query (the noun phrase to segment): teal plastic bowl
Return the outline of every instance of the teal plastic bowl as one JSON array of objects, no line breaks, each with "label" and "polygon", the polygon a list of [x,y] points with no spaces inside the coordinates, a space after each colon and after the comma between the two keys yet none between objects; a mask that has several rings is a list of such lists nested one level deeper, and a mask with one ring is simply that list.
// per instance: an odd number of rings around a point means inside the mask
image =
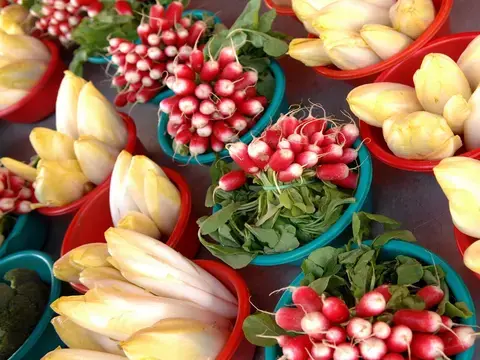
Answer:
[{"label": "teal plastic bowl", "polygon": [[12,230],[0,247],[0,258],[24,250],[41,250],[47,238],[47,224],[46,219],[36,212],[31,212],[31,213],[19,216]]},{"label": "teal plastic bowl", "polygon": [[[280,114],[288,112],[288,106],[285,95],[285,77],[282,69],[276,60],[271,60],[270,69],[275,79],[276,84],[274,94],[271,102],[267,109],[263,115],[252,128],[251,130],[240,138],[240,141],[247,144],[251,142],[253,138],[259,136],[268,125],[277,120]],[[214,162],[218,156],[223,159],[230,159],[228,151],[225,149],[218,153],[212,151],[198,156],[194,158],[190,156],[175,154],[172,145],[172,140],[170,136],[167,132],[168,114],[161,113],[158,126],[158,131],[157,135],[160,146],[165,154],[172,158],[179,163],[187,164],[191,163],[208,165]]]},{"label": "teal plastic bowl", "polygon": [[[386,260],[392,259],[399,255],[404,255],[415,258],[424,264],[433,265],[433,264],[440,265],[446,273],[446,281],[451,291],[451,295],[458,301],[465,302],[473,313],[473,316],[460,322],[466,325],[476,325],[475,306],[468,289],[460,276],[440,257],[421,246],[416,244],[398,240],[393,240],[383,246],[380,257]],[[277,360],[282,354],[281,349],[277,346],[265,347],[265,360]],[[291,292],[286,291],[281,297],[275,308],[275,312],[285,306],[292,304],[292,299]],[[452,358],[452,360],[472,360],[474,355],[474,346],[462,353]],[[293,281],[289,286],[300,286],[300,283],[304,276],[301,272]],[[365,244],[370,245],[372,241],[366,241]]]},{"label": "teal plastic bowl", "polygon": [[0,278],[3,278],[4,274],[12,269],[19,268],[26,268],[36,271],[44,282],[50,285],[50,293],[49,302],[37,325],[26,341],[8,360],[26,360],[41,359],[44,355],[62,344],[53,327],[50,322],[54,314],[49,305],[60,296],[61,286],[59,281],[53,275],[53,262],[49,255],[38,251],[22,251],[0,259]]}]

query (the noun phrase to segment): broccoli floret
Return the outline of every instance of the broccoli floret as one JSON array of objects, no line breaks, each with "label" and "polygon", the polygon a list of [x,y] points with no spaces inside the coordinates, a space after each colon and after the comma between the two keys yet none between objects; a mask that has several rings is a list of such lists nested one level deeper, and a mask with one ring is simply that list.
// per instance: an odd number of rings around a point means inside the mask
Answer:
[{"label": "broccoli floret", "polygon": [[48,302],[49,292],[48,286],[42,282],[38,274],[34,271],[26,269],[14,269],[5,274],[4,279],[10,282],[10,286],[4,284],[0,284],[0,360],[6,360],[23,344],[35,327],[45,308]]}]

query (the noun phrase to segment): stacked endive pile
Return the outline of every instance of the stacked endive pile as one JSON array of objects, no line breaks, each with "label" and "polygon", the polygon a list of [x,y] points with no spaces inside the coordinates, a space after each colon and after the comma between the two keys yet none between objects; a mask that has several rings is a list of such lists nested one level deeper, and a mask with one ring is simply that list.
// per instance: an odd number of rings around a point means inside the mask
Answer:
[{"label": "stacked endive pile", "polygon": [[476,37],[469,45],[456,62],[446,55],[438,53],[431,53],[424,57],[421,66],[413,76],[414,88],[403,84],[382,82],[364,85],[356,88],[349,93],[347,100],[351,110],[357,117],[372,126],[382,127],[384,138],[390,150],[398,157],[415,160],[439,160],[452,156],[462,145],[462,140],[459,135],[463,134],[464,144],[468,151],[480,147],[480,91],[478,87],[480,80],[480,37]]},{"label": "stacked endive pile", "polygon": [[296,15],[302,22],[309,33],[317,35],[318,39],[310,38],[295,39],[290,43],[288,54],[308,66],[324,66],[332,64],[343,70],[354,70],[366,67],[387,59],[404,50],[428,28],[435,18],[435,10],[432,0],[292,0],[292,6]]},{"label": "stacked endive pile", "polygon": [[151,359],[173,360],[214,359],[222,349],[230,333],[231,320],[237,315],[237,302],[235,297],[213,276],[166,245],[150,237],[126,229],[110,228],[105,233],[106,244],[95,243],[82,246],[71,251],[58,260],[54,266],[54,275],[61,280],[81,283],[89,289],[84,295],[61,297],[50,306],[58,315],[52,322],[60,338],[70,349],[58,349],[46,355],[43,359],[72,359],[93,360],[128,359],[132,360]]},{"label": "stacked endive pile", "polygon": [[31,36],[25,34],[31,28],[30,18],[28,12],[23,6],[14,4],[1,9],[0,14],[0,111],[1,111],[15,104],[28,94],[31,88],[35,86],[44,74],[47,68],[51,56],[47,47],[39,40]]},{"label": "stacked endive pile", "polygon": [[92,83],[75,76],[72,72],[66,71],[59,90],[56,106],[56,130],[41,127],[37,127],[32,130],[29,137],[31,143],[40,160],[35,168],[9,158],[2,162],[11,172],[33,183],[36,198],[41,206],[61,206],[66,205],[81,198],[96,185],[101,183],[111,174],[117,156],[127,143],[127,131],[125,123],[112,105],[95,87]]}]

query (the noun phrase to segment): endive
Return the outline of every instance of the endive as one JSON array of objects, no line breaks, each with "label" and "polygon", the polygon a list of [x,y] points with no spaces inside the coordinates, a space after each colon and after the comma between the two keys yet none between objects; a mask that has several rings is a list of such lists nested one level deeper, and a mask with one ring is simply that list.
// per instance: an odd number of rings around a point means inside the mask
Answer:
[{"label": "endive", "polygon": [[31,132],[29,138],[32,145],[35,151],[41,159],[58,161],[65,160],[74,160],[76,159],[73,145],[74,141],[71,137],[51,129],[40,127],[35,127]]},{"label": "endive", "polygon": [[412,113],[423,109],[416,96],[415,89],[409,86],[397,83],[381,82],[362,85],[355,88],[348,94],[347,99],[350,109],[358,118],[373,126],[381,127],[384,121],[397,113]]},{"label": "endive", "polygon": [[36,178],[37,174],[37,170],[31,166],[8,157],[4,157],[0,159],[0,163],[7,169],[14,174],[30,182],[34,182]]},{"label": "endive", "polygon": [[79,136],[88,135],[94,137],[110,146],[120,150],[124,148],[127,142],[127,130],[124,122],[116,110],[112,105],[95,87],[90,81],[82,87],[78,98],[77,111],[77,121]]},{"label": "endive", "polygon": [[0,86],[0,111],[6,109],[22,100],[28,93],[28,92],[29,91],[20,89],[2,88]]},{"label": "endive", "polygon": [[37,84],[44,74],[47,68],[47,63],[42,61],[34,60],[20,60],[22,61],[17,61],[4,66],[0,67],[0,87],[5,88],[28,90]]},{"label": "endive", "polygon": [[375,24],[367,24],[362,27],[360,34],[363,39],[377,55],[384,60],[388,59],[408,47],[413,41],[403,33],[399,32],[388,26]]},{"label": "endive", "polygon": [[430,112],[441,115],[448,100],[453,96],[458,94],[464,97],[467,101],[472,93],[468,82],[464,74],[455,62],[449,56],[439,53],[430,53],[424,57],[420,68],[415,73],[413,79],[417,96],[424,109]]},{"label": "endive", "polygon": [[338,30],[328,30],[321,33],[320,37],[323,42],[325,50],[330,59],[334,65],[343,70],[353,70],[363,68],[372,65],[381,61],[381,60],[356,31]]},{"label": "endive", "polygon": [[480,274],[480,240],[476,240],[475,242],[468,247],[464,253],[463,257],[464,265],[471,270],[477,273],[478,274]]},{"label": "endive", "polygon": [[4,57],[13,58],[19,60],[38,60],[48,62],[51,56],[46,46],[41,41],[34,37],[26,35],[10,35],[0,29],[0,57]]},{"label": "endive", "polygon": [[435,9],[432,0],[398,0],[390,9],[389,15],[394,28],[399,31],[414,39],[418,38],[430,25],[433,21],[435,17]]},{"label": "endive", "polygon": [[84,285],[89,288],[93,288],[95,283],[95,282],[107,279],[125,281],[125,279],[118,270],[109,266],[104,267],[94,267],[86,268],[81,272],[79,276],[80,278],[80,282]]},{"label": "endive", "polygon": [[161,234],[155,223],[146,215],[142,213],[134,211],[130,211],[118,222],[117,227],[120,228],[130,230],[146,235],[153,238],[159,239],[161,236]]},{"label": "endive", "polygon": [[323,46],[323,43],[321,39],[293,39],[289,45],[288,55],[293,58],[303,63],[307,66],[323,66],[331,64],[331,62]]},{"label": "endive", "polygon": [[23,6],[19,4],[11,4],[1,9],[0,14],[3,18],[7,18],[12,21],[17,23],[20,24],[27,20],[29,13],[27,9]]},{"label": "endive", "polygon": [[465,98],[462,95],[458,94],[451,97],[447,102],[443,110],[443,117],[446,119],[447,123],[455,134],[462,134],[464,129],[464,124],[466,120],[467,120],[471,113],[471,107]]},{"label": "endive", "polygon": [[383,132],[384,138],[390,150],[398,157],[415,160],[439,160],[454,155],[455,151],[461,147],[462,142],[459,136],[455,136],[449,127],[445,119],[438,115],[423,111],[420,111],[409,114],[397,114],[386,120],[383,124]]},{"label": "endive", "polygon": [[106,268],[87,268],[82,271],[79,276],[79,282],[89,289],[100,288],[112,288],[119,291],[130,294],[142,296],[154,296],[149,292],[138,286],[129,282],[122,276],[118,270],[110,268],[112,270],[117,272],[120,278],[121,279],[110,277],[102,277],[102,275],[109,275],[105,271],[97,272],[96,269],[110,269],[105,267]]},{"label": "endive", "polygon": [[339,0],[292,0],[292,8],[295,13],[297,17],[303,24],[306,30],[310,33],[318,35],[318,33],[312,25],[312,22],[321,9],[330,4]]},{"label": "endive", "polygon": [[374,5],[382,7],[390,9],[389,8],[398,0],[362,0],[362,1],[373,4]]},{"label": "endive", "polygon": [[68,135],[74,139],[78,139],[77,111],[77,107],[80,91],[87,82],[83,78],[79,77],[68,70],[64,72],[64,76],[59,89],[56,102],[56,127],[57,131]]},{"label": "endive", "polygon": [[313,22],[314,29],[320,34],[326,30],[347,30],[356,31],[360,30],[363,25],[370,24],[375,24],[390,25],[389,13],[387,8],[374,5],[367,2],[355,0],[338,0],[323,8],[316,16]]},{"label": "endive", "polygon": [[111,173],[118,155],[119,151],[92,137],[81,136],[79,139],[74,142],[74,150],[82,171],[91,182],[98,185],[105,181]]},{"label": "endive", "polygon": [[465,145],[467,150],[472,150],[480,147],[480,86],[474,92],[468,102],[469,107],[471,111],[464,123],[464,135]]},{"label": "endive", "polygon": [[40,159],[38,163],[37,164],[37,168],[38,170],[44,167],[51,168],[59,168],[65,171],[74,172],[82,172],[79,162],[76,160],[63,160],[59,161],[51,160]]},{"label": "endive", "polygon": [[206,324],[198,321],[186,319],[169,319],[161,321],[149,328],[139,331],[126,341],[121,343],[123,349],[130,360],[143,360],[147,359],[152,360],[207,360],[216,358],[224,346],[230,334],[229,331],[210,324]]},{"label": "endive", "polygon": [[475,90],[480,83],[480,36],[477,36],[467,47],[463,52],[459,58],[457,63],[465,75],[469,82],[471,89]]},{"label": "endive", "polygon": [[127,358],[123,356],[111,354],[106,353],[97,351],[76,349],[65,349],[57,348],[44,356],[41,360],[127,360]]}]

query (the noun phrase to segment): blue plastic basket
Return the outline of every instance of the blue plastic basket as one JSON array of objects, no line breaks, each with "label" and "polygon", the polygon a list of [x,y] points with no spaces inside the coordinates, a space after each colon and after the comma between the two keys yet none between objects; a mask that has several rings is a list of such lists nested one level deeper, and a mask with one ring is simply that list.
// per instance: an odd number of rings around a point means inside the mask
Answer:
[{"label": "blue plastic basket", "polygon": [[47,254],[36,251],[22,251],[0,259],[0,278],[3,278],[4,274],[12,269],[19,268],[26,268],[36,271],[43,281],[51,286],[50,291],[49,302],[36,327],[25,342],[8,360],[12,360],[41,359],[44,355],[62,344],[53,327],[50,322],[54,312],[50,309],[50,304],[60,296],[61,286],[59,281],[53,275],[53,261]]},{"label": "blue plastic basket", "polygon": [[[415,258],[424,264],[433,265],[433,264],[440,265],[446,273],[446,281],[451,291],[451,296],[457,301],[465,302],[473,313],[473,316],[467,319],[462,319],[461,323],[468,325],[476,325],[475,306],[467,287],[461,278],[450,265],[437,255],[433,253],[421,246],[416,244],[398,240],[392,240],[382,247],[380,255],[381,259],[389,260],[394,258],[399,255],[404,255]],[[265,360],[277,360],[281,355],[281,350],[279,346],[265,347]],[[281,297],[275,308],[275,312],[285,306],[292,304],[292,299],[291,292],[287,291]],[[462,353],[452,358],[452,360],[472,360],[474,355],[474,346]],[[300,286],[300,283],[304,276],[301,272],[293,281],[290,285],[294,287]],[[372,241],[366,241],[365,244],[370,245]]]},{"label": "blue plastic basket", "polygon": [[31,212],[31,213],[19,216],[12,230],[0,247],[0,258],[10,254],[25,250],[41,250],[47,238],[47,224],[46,219],[36,212]]},{"label": "blue plastic basket", "polygon": [[[271,102],[267,109],[263,115],[252,128],[251,130],[240,138],[241,142],[249,144],[253,138],[259,136],[268,125],[277,120],[280,114],[288,112],[288,106],[285,95],[285,77],[282,69],[276,60],[271,60],[270,69],[275,79],[275,91]],[[223,159],[230,159],[227,149],[225,149],[218,153],[213,152],[213,151],[194,157],[175,154],[172,145],[172,140],[170,136],[167,132],[168,114],[161,113],[158,126],[158,140],[164,153],[179,163],[187,164],[191,163],[208,165],[213,163],[218,156]]]}]

